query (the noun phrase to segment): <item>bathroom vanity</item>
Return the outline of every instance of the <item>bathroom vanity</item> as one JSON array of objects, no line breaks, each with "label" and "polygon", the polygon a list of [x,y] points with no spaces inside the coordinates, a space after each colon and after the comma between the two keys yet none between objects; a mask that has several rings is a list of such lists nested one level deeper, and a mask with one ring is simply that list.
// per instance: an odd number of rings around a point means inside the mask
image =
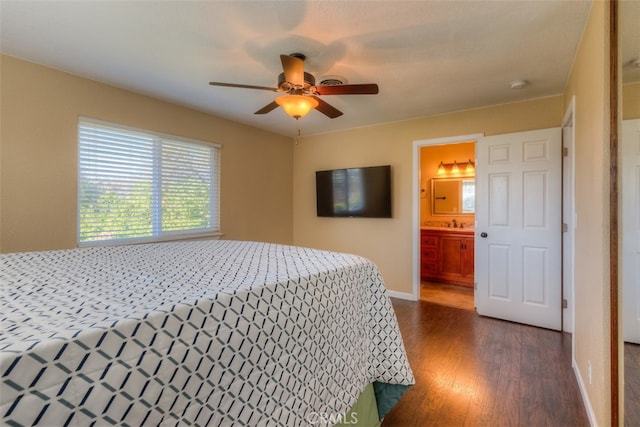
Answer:
[{"label": "bathroom vanity", "polygon": [[421,279],[425,281],[434,281],[474,287],[474,231],[461,228],[421,227],[420,251],[421,257]]}]

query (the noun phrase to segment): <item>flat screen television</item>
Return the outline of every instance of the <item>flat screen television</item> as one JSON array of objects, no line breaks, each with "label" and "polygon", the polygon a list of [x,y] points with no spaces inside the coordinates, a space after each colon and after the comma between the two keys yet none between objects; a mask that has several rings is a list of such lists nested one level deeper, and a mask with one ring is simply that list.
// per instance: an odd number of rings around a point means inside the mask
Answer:
[{"label": "flat screen television", "polygon": [[316,201],[318,217],[357,217],[380,218],[392,218],[391,187],[391,165],[381,166],[316,171]]}]

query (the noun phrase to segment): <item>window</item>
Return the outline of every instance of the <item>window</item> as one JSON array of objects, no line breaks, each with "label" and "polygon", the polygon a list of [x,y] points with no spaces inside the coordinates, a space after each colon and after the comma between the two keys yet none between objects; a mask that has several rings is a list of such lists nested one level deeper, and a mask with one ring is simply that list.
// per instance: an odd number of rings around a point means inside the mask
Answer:
[{"label": "window", "polygon": [[475,213],[475,179],[462,179],[462,213]]},{"label": "window", "polygon": [[85,119],[79,121],[79,213],[78,242],[80,246],[108,243],[126,243],[167,240],[215,234],[219,232],[219,204],[218,195],[219,145],[159,134]]}]

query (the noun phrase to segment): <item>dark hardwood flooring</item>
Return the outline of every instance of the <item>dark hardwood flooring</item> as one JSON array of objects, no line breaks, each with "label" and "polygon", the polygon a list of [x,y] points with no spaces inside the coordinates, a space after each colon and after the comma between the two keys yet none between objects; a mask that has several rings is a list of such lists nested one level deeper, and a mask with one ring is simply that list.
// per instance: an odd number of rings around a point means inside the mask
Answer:
[{"label": "dark hardwood flooring", "polygon": [[635,427],[640,426],[640,345],[636,344],[624,343],[625,381],[625,393],[624,426]]},{"label": "dark hardwood flooring", "polygon": [[410,388],[391,412],[383,420],[382,427],[403,426],[489,426],[493,427],[530,426],[588,426],[589,422],[571,366],[571,335],[479,316],[473,312],[420,301],[416,302],[392,299],[398,319],[408,355],[416,380],[416,385]]}]

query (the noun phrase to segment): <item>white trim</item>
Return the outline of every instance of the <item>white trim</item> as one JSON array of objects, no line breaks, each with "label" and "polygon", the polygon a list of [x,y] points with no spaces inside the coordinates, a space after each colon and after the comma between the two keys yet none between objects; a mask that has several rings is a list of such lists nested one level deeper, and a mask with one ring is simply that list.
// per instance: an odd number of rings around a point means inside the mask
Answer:
[{"label": "white trim", "polygon": [[387,290],[387,294],[388,293],[390,297],[395,298],[412,301],[416,301],[417,300],[415,296],[413,294],[409,293],[390,290]]},{"label": "white trim", "polygon": [[575,375],[586,411],[590,422],[590,426],[594,427],[598,426],[596,417],[592,406],[591,406],[587,391],[579,369],[578,368],[577,363],[574,358],[572,363],[572,367]]},{"label": "white trim", "polygon": [[[562,276],[564,281],[565,277],[565,272],[568,268],[569,283],[564,283],[563,288],[563,298],[567,298],[568,308],[563,310],[563,331],[574,333],[575,317],[575,235],[576,224],[575,192],[575,96],[573,96],[565,113],[562,126],[563,134],[563,147],[568,148],[568,155],[566,159],[569,170],[565,170],[565,160],[563,157],[563,169],[562,173],[563,179],[569,179],[569,194],[564,194],[564,181],[563,184],[563,220],[567,225],[570,233],[563,233],[563,248],[562,252],[564,257],[565,247],[569,244],[569,253],[570,259],[563,259],[563,269]],[[565,203],[569,203],[569,209],[568,218],[565,218],[564,211]],[[569,141],[565,141],[565,129],[568,128],[570,133],[569,137]],[[575,343],[572,341],[572,351]]]},{"label": "white trim", "polygon": [[[568,158],[571,170],[568,170],[568,177],[564,168],[564,158],[563,161],[563,179],[567,178],[571,180],[570,189],[570,200],[567,200],[567,195],[563,194],[563,203],[571,203],[567,227],[572,230],[571,235],[571,240],[565,243],[563,235],[563,245],[567,244],[571,244],[571,260],[563,259],[563,280],[564,278],[564,269],[571,268],[570,277],[570,298],[568,301],[568,311],[567,315],[570,320],[570,325],[564,324],[564,330],[572,333],[572,368],[578,384],[584,406],[588,416],[591,427],[597,427],[597,420],[583,379],[576,358],[576,339],[574,331],[575,322],[575,230],[577,227],[577,214],[575,208],[575,153],[576,141],[575,134],[576,112],[576,99],[573,95],[565,113],[562,124],[563,133],[563,137],[565,128],[570,128],[571,133],[570,144],[566,145],[563,139],[563,147],[567,147],[569,151]],[[563,221],[566,219],[563,211]],[[569,260],[570,266],[566,264]],[[565,292],[567,286],[565,282]]]},{"label": "white trim", "polygon": [[477,134],[463,135],[450,137],[446,137],[413,141],[413,147],[412,194],[412,282],[412,292],[414,300],[419,300],[420,278],[420,249],[419,245],[420,227],[420,193],[419,189],[420,171],[420,148],[426,146],[442,145],[447,144],[475,141],[484,136],[483,132]]}]

